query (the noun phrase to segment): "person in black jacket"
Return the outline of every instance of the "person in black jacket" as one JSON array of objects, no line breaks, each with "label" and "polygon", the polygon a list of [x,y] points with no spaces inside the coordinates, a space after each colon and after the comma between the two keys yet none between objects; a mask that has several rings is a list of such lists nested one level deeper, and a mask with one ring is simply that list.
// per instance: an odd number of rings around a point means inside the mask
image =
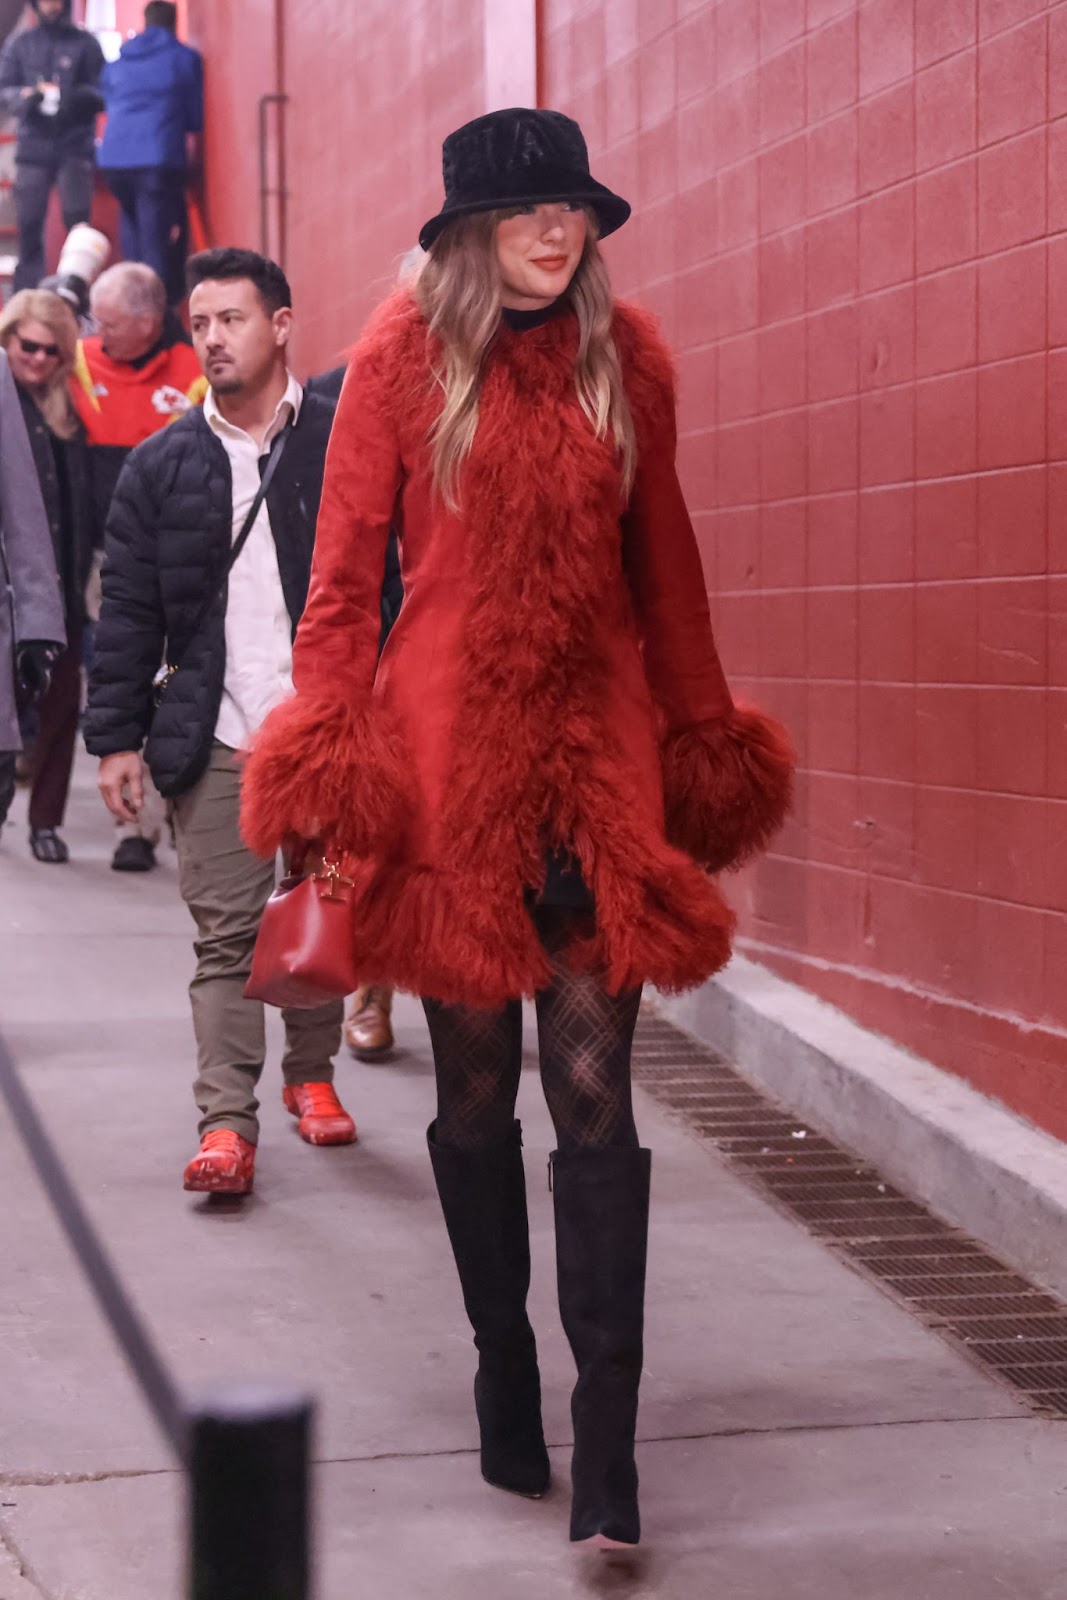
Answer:
[{"label": "person in black jacket", "polygon": [[30,849],[40,863],[63,864],[70,858],[67,846],[58,831],[64,820],[80,714],[82,637],[85,620],[85,594],[93,553],[94,533],[85,436],[69,396],[67,381],[74,364],[78,334],[72,310],[56,293],[25,289],[14,296],[0,316],[0,346],[6,352],[15,381],[42,493],[64,605],[67,646],[53,663],[49,687],[39,702],[29,807]]},{"label": "person in black jacket", "polygon": [[[288,370],[286,356],[292,321],[290,289],[280,267],[249,250],[206,251],[188,263],[193,342],[211,388],[204,403],[133,449],[120,475],[107,522],[101,603],[85,740],[100,762],[99,784],[108,808],[123,821],[135,819],[143,796],[142,746],[156,786],[172,803],[181,891],[197,926],[197,970],[190,990],[199,1061],[200,1150],[185,1169],[186,1189],[243,1195],[252,1189],[258,1128],[256,1090],[265,1052],[263,1006],[243,996],[262,910],[274,885],[275,869],[244,848],[238,829],[240,751],[272,707],[292,692],[290,647],[306,598],[332,409],[330,402],[304,392]],[[310,1010],[286,1010],[285,1102],[308,1143],[352,1143],[356,1128],[334,1094],[332,1057],[340,1044],[342,1008],[339,1002]],[[174,668],[154,710],[153,681],[163,657]],[[249,520],[252,533],[226,576],[232,544]],[[265,499],[252,519],[266,463],[277,459]]]},{"label": "person in black jacket", "polygon": [[8,114],[19,116],[14,197],[19,231],[19,261],[14,280],[15,289],[37,286],[45,273],[44,230],[51,188],[57,185],[66,230],[89,219],[93,194],[95,119],[105,106],[98,85],[105,61],[97,38],[71,21],[71,0],[31,0],[38,25],[10,37],[0,56],[0,105]]},{"label": "person in black jacket", "polygon": [[[70,392],[87,436],[96,520],[104,527],[115,487],[131,448],[171,424],[175,416],[202,402],[207,386],[197,357],[176,316],[168,309],[164,283],[150,266],[126,261],[109,268],[100,275],[90,290],[90,307],[97,331],[82,338]],[[156,848],[163,833],[164,807],[157,792],[149,785],[136,825],[119,827],[111,865],[115,871],[138,873],[150,871],[156,866]]]}]

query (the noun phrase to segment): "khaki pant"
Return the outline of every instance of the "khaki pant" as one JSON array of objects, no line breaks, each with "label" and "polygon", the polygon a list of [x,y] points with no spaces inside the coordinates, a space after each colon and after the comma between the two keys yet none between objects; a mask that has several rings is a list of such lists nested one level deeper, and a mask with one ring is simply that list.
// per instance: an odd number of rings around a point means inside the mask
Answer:
[{"label": "khaki pant", "polygon": [[[230,1128],[255,1144],[258,1134],[256,1087],[265,1059],[264,1005],[243,998],[261,913],[275,883],[275,864],[258,859],[243,844],[239,835],[239,771],[236,753],[216,742],[206,772],[196,786],[173,803],[181,894],[195,921],[197,968],[190,990],[199,1069],[194,1091],[201,1114],[200,1135],[212,1128]],[[339,1001],[315,1009],[282,1011],[287,1041],[282,1066],[285,1084],[333,1080],[332,1057],[339,1048],[343,1007]]]}]

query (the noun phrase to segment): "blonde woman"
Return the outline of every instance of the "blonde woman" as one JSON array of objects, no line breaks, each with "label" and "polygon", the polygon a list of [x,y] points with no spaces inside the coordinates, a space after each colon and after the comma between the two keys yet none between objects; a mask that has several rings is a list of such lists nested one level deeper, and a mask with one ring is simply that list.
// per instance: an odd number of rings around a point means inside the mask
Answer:
[{"label": "blonde woman", "polygon": [[82,427],[69,396],[68,381],[74,365],[78,336],[74,314],[65,300],[49,290],[18,291],[0,314],[0,346],[6,351],[19,396],[47,514],[66,615],[67,648],[53,663],[49,685],[37,709],[37,731],[33,742],[32,777],[29,806],[29,844],[35,859],[46,864],[65,864],[69,859],[68,847],[59,832],[65,814],[80,713],[82,638],[85,621],[85,593],[92,560],[94,536],[87,450]]},{"label": "blonde woman", "polygon": [[[634,1441],[642,1346],[650,1152],[640,1147],[631,1104],[630,1052],[643,983],[678,989],[698,983],[727,961],[733,920],[710,875],[764,846],[787,810],[791,763],[787,736],[764,716],[734,707],[715,652],[700,560],[674,468],[675,408],[671,361],[649,316],[613,300],[598,240],[626,222],[630,206],[592,178],[579,126],[550,110],[508,110],[477,119],[444,142],[445,207],[421,232],[428,256],[414,285],[397,292],[374,317],[353,357],[331,439],[309,600],[295,645],[295,696],[268,719],[247,764],[243,821],[250,844],[269,854],[289,835],[321,835],[346,855],[354,885],[353,936],[366,977],[424,995],[437,1072],[437,1116],[429,1131],[430,1155],[479,1357],[475,1388],[483,1477],[498,1486],[536,1498],[549,1486],[535,1341],[526,1310],[530,1263],[520,1128],[513,1118],[520,1070],[523,995],[536,1001],[542,1081],[558,1142],[552,1157],[560,1311],[575,1359],[572,1540],[630,1546],[640,1538]],[[391,523],[400,528],[405,605],[377,666],[381,566]]]}]

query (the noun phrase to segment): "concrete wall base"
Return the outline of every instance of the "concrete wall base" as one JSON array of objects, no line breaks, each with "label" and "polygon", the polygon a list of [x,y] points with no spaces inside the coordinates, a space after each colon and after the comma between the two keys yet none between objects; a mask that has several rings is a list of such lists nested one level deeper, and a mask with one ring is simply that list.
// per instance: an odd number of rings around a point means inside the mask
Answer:
[{"label": "concrete wall base", "polygon": [[686,996],[657,998],[661,1014],[726,1057],[743,1074],[836,1139],[876,1164],[890,1180],[919,1198],[941,1217],[965,1230],[1026,1276],[1067,1298],[1067,1148],[962,1082],[878,1035],[868,1032],[840,1011],[741,956],[715,980]]}]

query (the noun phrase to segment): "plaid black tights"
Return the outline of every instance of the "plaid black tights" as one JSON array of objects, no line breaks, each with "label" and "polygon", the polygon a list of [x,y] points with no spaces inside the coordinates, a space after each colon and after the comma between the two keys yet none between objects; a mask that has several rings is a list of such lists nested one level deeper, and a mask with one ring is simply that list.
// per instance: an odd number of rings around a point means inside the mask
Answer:
[{"label": "plaid black tights", "polygon": [[[540,1067],[543,1087],[560,1148],[638,1146],[631,1096],[630,1056],[641,996],[640,988],[610,997],[592,977],[571,971],[554,956],[552,981],[536,998]],[[521,1069],[522,1011],[518,1000],[497,1011],[483,1011],[426,1000],[424,1006],[430,1030],[436,1071],[438,1104],[435,1138],[439,1144],[471,1150],[505,1141],[513,1121]],[[539,932],[551,957],[559,920],[548,912],[539,914]]]}]

